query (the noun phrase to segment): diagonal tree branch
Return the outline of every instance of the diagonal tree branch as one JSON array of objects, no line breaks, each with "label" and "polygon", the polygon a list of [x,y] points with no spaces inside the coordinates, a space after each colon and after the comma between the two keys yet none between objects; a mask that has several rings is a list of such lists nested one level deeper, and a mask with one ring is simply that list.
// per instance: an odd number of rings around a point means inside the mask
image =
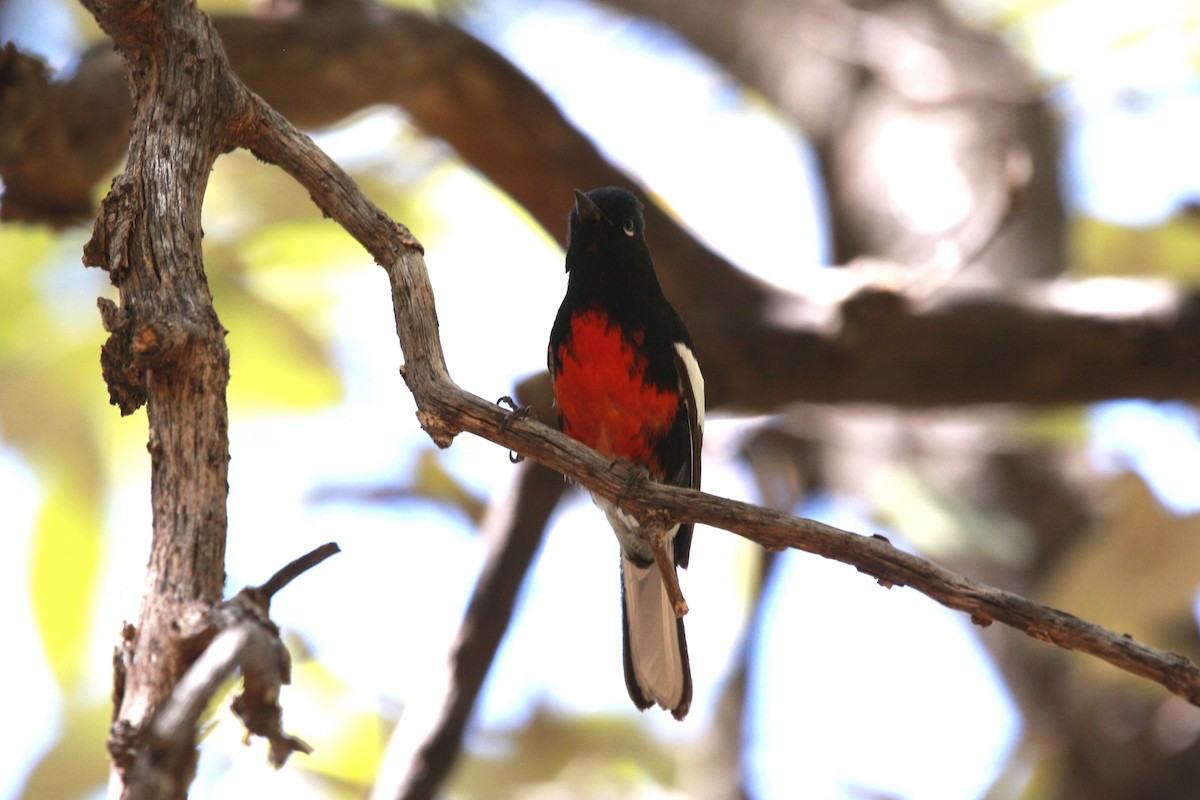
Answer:
[{"label": "diagonal tree branch", "polygon": [[644,481],[633,490],[627,488],[634,473],[610,463],[588,449],[537,422],[516,419],[506,424],[506,413],[456,387],[434,383],[413,391],[427,419],[436,419],[440,430],[450,429],[470,432],[519,452],[569,476],[595,494],[617,503],[641,520],[657,520],[663,524],[691,522],[728,530],[771,549],[795,548],[845,563],[877,579],[884,587],[909,586],[948,607],[968,613],[976,624],[986,626],[996,620],[1037,639],[1094,656],[1133,674],[1152,680],[1200,707],[1200,669],[1185,657],[1143,645],[1129,637],[1011,593],[964,578],[927,560],[899,550],[882,537],[857,535],[817,522],[704,493]]},{"label": "diagonal tree branch", "polygon": [[[728,530],[771,549],[796,548],[845,563],[877,579],[884,587],[910,586],[948,607],[968,613],[975,623],[986,626],[997,620],[1038,639],[1100,658],[1122,669],[1158,683],[1196,705],[1200,705],[1200,668],[1181,655],[1163,652],[1063,612],[955,574],[927,560],[898,550],[882,537],[857,535],[823,524],[706,493],[637,480],[633,470],[610,463],[588,448],[539,422],[505,410],[461,389],[449,377],[440,346],[433,297],[421,247],[404,228],[384,217],[305,136],[287,132],[288,124],[277,117],[270,117],[285,128],[258,125],[254,132],[258,140],[273,143],[270,147],[255,146],[255,136],[244,142],[262,157],[268,155],[318,197],[331,185],[339,188],[330,200],[319,201],[324,212],[347,227],[385,269],[391,285],[397,332],[406,361],[401,371],[417,405],[419,423],[439,446],[449,446],[456,434],[466,431],[527,456],[563,474],[648,523],[694,522]],[[363,231],[363,220],[371,221],[370,230]]]},{"label": "diagonal tree branch", "polygon": [[415,800],[433,798],[457,761],[466,728],[494,659],[511,622],[520,589],[543,539],[549,518],[566,488],[561,475],[532,462],[521,465],[512,497],[503,504],[502,519],[494,519],[503,529],[495,531],[486,561],[474,589],[450,655],[445,694],[415,699],[414,703],[433,708],[407,708],[389,744],[385,765],[378,776],[372,797],[381,799],[392,797]]}]

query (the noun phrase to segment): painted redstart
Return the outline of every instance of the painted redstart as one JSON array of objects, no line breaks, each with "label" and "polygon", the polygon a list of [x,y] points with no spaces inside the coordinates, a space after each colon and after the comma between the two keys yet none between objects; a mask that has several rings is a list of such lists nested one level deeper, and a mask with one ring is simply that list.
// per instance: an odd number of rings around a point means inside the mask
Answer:
[{"label": "painted redstart", "polygon": [[[645,467],[652,479],[671,485],[699,488],[704,410],[703,381],[689,333],[661,290],[646,242],[641,204],[629,191],[608,187],[585,193],[576,190],[566,257],[567,290],[551,332],[548,359],[562,431],[606,456]],[[610,503],[596,497],[619,541],[621,553],[624,665],[628,694],[640,710],[657,703],[680,720],[687,714],[693,694],[683,621],[677,618],[648,541],[639,534],[637,520]],[[693,529],[688,523],[667,531],[667,551],[675,567],[687,567]]]}]

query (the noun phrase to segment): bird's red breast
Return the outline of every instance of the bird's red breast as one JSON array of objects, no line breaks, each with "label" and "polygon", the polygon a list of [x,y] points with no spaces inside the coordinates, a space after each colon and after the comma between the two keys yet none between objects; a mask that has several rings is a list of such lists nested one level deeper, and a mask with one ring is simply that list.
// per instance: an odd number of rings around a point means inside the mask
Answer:
[{"label": "bird's red breast", "polygon": [[664,478],[654,447],[668,432],[679,410],[680,400],[677,392],[666,391],[645,380],[646,358],[638,349],[641,331],[624,331],[600,309],[591,308],[574,312],[570,319],[569,334],[559,346],[557,355],[561,365],[554,377],[554,390],[564,433],[611,458],[620,458],[645,466],[656,480]]}]

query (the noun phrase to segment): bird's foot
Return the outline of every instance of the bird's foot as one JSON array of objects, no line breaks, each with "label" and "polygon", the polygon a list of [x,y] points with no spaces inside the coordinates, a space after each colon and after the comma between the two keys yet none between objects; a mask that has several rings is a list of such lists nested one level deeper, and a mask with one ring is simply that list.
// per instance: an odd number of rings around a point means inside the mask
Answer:
[{"label": "bird's foot", "polygon": [[[531,419],[536,420],[536,415],[531,405],[518,405],[511,396],[506,395],[496,400],[496,405],[509,408],[512,412],[500,422],[500,433],[506,433],[514,420],[524,420]],[[510,450],[509,455],[510,462],[516,464],[524,460],[525,456]]]}]

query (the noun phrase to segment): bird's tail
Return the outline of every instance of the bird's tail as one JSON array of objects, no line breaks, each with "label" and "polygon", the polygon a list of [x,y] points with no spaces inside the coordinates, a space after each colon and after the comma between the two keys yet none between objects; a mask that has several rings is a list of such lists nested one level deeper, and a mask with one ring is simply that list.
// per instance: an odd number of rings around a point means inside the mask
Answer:
[{"label": "bird's tail", "polygon": [[625,679],[631,699],[642,710],[656,703],[671,712],[676,719],[683,719],[689,709],[692,696],[692,682],[682,618],[676,616],[655,562],[640,566],[623,552],[621,557],[624,660]]}]

